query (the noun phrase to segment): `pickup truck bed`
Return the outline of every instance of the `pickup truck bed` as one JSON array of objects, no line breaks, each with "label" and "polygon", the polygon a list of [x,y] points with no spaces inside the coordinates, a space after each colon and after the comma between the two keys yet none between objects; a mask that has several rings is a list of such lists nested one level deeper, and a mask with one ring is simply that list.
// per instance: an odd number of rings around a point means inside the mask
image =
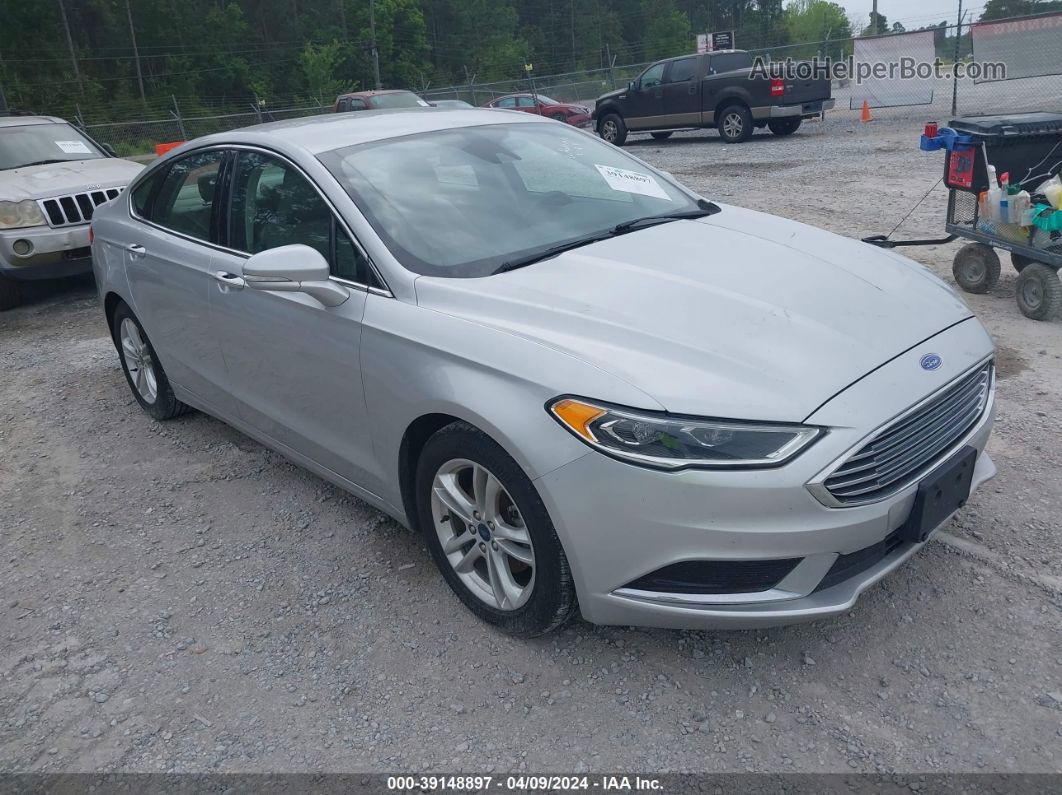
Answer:
[{"label": "pickup truck bed", "polygon": [[722,139],[730,143],[739,143],[750,138],[755,128],[766,127],[779,136],[796,132],[802,119],[817,116],[834,106],[829,78],[815,76],[802,80],[775,78],[753,72],[751,56],[745,51],[731,50],[674,58],[654,63],[626,87],[599,97],[592,117],[600,137],[618,145],[624,144],[628,131],[648,131],[662,139],[677,129],[718,127]]}]

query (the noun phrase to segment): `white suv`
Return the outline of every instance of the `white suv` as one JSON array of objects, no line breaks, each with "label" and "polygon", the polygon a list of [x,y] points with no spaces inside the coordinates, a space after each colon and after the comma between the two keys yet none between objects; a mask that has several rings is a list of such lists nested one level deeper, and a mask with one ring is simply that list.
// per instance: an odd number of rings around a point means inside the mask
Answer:
[{"label": "white suv", "polygon": [[133,162],[117,158],[62,119],[51,116],[0,116],[0,310],[15,307],[20,301],[20,281],[63,277],[90,272],[89,223],[97,206],[116,197],[143,167]]}]

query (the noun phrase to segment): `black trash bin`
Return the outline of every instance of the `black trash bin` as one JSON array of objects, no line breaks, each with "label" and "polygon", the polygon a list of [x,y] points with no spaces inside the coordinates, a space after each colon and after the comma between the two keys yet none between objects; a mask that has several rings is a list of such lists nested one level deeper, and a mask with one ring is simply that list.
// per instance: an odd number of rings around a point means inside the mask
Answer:
[{"label": "black trash bin", "polygon": [[956,145],[945,160],[944,182],[950,188],[976,194],[989,189],[985,159],[995,167],[997,177],[1009,172],[1011,185],[1017,185],[1030,192],[1047,178],[1062,171],[1062,113],[1034,112],[1020,114],[961,117],[948,123],[957,133],[973,138],[973,146]]}]

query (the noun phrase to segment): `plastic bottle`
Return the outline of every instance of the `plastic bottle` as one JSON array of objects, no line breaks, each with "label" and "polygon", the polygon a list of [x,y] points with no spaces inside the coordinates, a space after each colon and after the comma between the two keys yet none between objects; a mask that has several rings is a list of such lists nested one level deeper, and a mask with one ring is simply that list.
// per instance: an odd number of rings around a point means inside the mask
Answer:
[{"label": "plastic bottle", "polygon": [[984,215],[986,220],[993,221],[999,219],[999,207],[1002,193],[997,181],[995,167],[988,164],[987,169],[989,186],[984,207]]},{"label": "plastic bottle", "polygon": [[999,211],[997,216],[1002,223],[1010,223],[1009,194],[1009,172],[1004,172],[1000,178],[1000,186]]}]

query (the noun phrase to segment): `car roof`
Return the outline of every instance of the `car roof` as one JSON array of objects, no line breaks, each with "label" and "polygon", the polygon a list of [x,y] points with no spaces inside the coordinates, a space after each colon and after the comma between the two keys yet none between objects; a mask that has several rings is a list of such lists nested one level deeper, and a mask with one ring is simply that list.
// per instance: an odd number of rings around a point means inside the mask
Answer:
[{"label": "car roof", "polygon": [[361,98],[402,93],[415,93],[407,90],[397,89],[382,89],[380,90],[369,90],[340,94],[338,98]]},{"label": "car roof", "polygon": [[65,120],[57,117],[45,116],[19,115],[6,116],[0,115],[0,127],[51,124],[67,124]]},{"label": "car roof", "polygon": [[432,131],[509,123],[553,123],[547,119],[526,113],[475,108],[457,109],[419,107],[404,109],[359,111],[355,114],[328,114],[278,121],[215,134],[194,141],[195,146],[227,144],[253,144],[264,145],[281,142],[315,155],[341,147]]}]

